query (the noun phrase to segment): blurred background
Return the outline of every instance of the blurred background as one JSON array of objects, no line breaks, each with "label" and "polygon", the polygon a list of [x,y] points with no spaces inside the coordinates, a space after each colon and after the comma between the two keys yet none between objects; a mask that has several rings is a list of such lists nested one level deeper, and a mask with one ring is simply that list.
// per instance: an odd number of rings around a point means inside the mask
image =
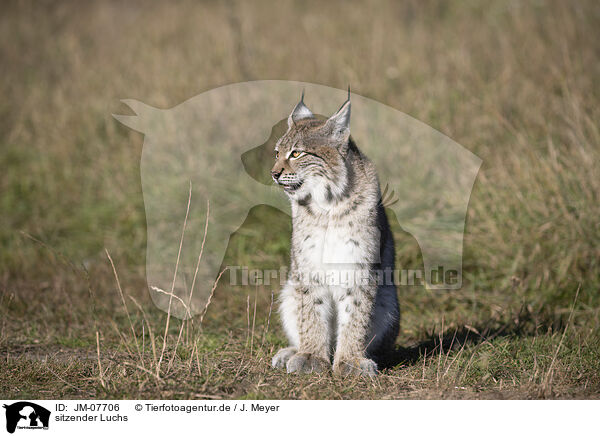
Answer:
[{"label": "blurred background", "polygon": [[[561,351],[568,350],[563,373],[566,390],[578,388],[586,395],[600,390],[598,356],[600,261],[600,83],[600,3],[593,1],[535,1],[275,2],[54,2],[12,1],[3,3],[0,19],[0,92],[0,349],[5,353],[37,344],[96,350],[96,331],[100,329],[106,348],[122,346],[113,326],[126,320],[105,248],[111,254],[124,289],[139,300],[151,318],[162,320],[165,315],[152,307],[145,283],[145,221],[139,167],[143,136],[119,124],[110,114],[128,112],[119,99],[134,98],[159,108],[170,108],[204,91],[235,82],[264,79],[298,80],[346,89],[392,106],[440,131],[484,159],[470,202],[464,246],[464,288],[452,293],[433,293],[416,286],[399,289],[403,314],[401,344],[415,343],[452,328],[546,335],[548,348],[532,350],[509,378],[523,383],[535,381],[532,352],[549,365],[565,326],[572,325]],[[262,229],[260,208],[250,215],[242,233],[231,240],[227,256],[238,259],[237,264],[285,263],[289,244],[289,222],[283,219],[280,229]],[[204,324],[206,330],[227,331],[237,326],[244,330],[255,301],[261,321],[270,313],[271,290],[217,292]],[[397,261],[402,268],[421,267],[420,248],[409,235],[397,231]],[[476,372],[472,384],[493,386],[503,375],[485,376]],[[275,317],[270,322],[274,342],[283,340]],[[12,384],[9,373],[0,374],[0,391]],[[115,381],[109,396],[126,389]],[[508,345],[508,361],[519,360]],[[488,355],[474,359],[490,367]],[[77,391],[54,391],[58,395],[77,395]]]}]

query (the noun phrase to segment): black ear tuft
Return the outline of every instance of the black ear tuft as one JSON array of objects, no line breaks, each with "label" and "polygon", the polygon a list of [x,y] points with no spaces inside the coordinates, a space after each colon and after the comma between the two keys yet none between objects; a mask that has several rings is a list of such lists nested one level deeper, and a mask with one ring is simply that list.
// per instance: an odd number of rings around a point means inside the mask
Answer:
[{"label": "black ear tuft", "polygon": [[304,100],[304,90],[303,90],[300,102],[296,105],[294,109],[288,118],[288,127],[292,127],[297,121],[306,118],[310,118],[314,117],[313,113],[310,110],[304,103],[303,98]]},{"label": "black ear tuft", "polygon": [[348,98],[336,113],[328,119],[325,125],[326,128],[334,138],[334,139],[343,141],[347,140],[350,134],[350,117],[351,113],[350,92]]}]

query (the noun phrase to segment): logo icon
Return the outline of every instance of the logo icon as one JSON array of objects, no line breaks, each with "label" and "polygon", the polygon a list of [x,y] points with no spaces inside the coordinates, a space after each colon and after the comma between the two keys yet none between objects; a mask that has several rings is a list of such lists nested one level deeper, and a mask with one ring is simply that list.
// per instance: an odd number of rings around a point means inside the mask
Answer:
[{"label": "logo icon", "polygon": [[48,429],[50,416],[51,412],[43,407],[31,402],[21,401],[23,402],[17,402],[10,405],[2,405],[6,410],[6,428],[9,433],[14,433],[17,428],[22,429]]}]

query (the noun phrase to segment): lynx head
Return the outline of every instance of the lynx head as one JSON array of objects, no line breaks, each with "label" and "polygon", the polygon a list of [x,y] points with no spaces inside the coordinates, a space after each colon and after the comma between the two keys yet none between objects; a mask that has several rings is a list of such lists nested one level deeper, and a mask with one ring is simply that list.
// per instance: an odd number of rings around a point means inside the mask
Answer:
[{"label": "lynx head", "polygon": [[275,162],[271,172],[272,179],[293,199],[300,200],[309,196],[330,202],[335,198],[342,196],[348,185],[349,169],[346,163],[346,157],[350,149],[354,147],[350,139],[350,96],[337,112],[328,119],[318,119],[303,102],[304,93],[301,100],[295,107],[288,118],[288,130],[277,142],[275,148]]}]

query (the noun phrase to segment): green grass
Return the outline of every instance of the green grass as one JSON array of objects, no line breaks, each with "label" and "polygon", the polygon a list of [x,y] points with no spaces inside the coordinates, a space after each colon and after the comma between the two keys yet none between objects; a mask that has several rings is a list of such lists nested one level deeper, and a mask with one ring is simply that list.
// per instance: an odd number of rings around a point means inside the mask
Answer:
[{"label": "green grass", "polygon": [[[439,2],[431,1],[367,7],[350,1],[343,8],[315,3],[258,3],[153,5],[94,2],[83,7],[73,2],[56,5],[21,2],[6,5],[0,20],[0,57],[3,67],[0,142],[0,398],[598,398],[600,394],[600,166],[599,43],[595,37],[600,19],[600,7],[594,2]],[[117,123],[109,114],[124,112],[118,100],[131,97],[165,109],[199,93],[228,83],[263,78],[298,80],[345,88],[392,106],[436,128],[481,157],[484,161],[471,196],[464,245],[464,288],[450,292],[432,292],[416,286],[399,288],[403,324],[395,355],[376,380],[340,379],[330,375],[287,375],[269,368],[270,357],[285,342],[271,298],[277,287],[218,287],[203,322],[170,320],[165,351],[159,369],[166,315],[153,306],[145,282],[145,220],[139,169],[143,137]],[[257,206],[230,242],[224,263],[276,269],[288,261],[290,223],[280,212]],[[391,216],[396,238],[397,264],[406,269],[422,267],[419,245]],[[128,309],[126,313],[105,248],[113,258]]]}]

